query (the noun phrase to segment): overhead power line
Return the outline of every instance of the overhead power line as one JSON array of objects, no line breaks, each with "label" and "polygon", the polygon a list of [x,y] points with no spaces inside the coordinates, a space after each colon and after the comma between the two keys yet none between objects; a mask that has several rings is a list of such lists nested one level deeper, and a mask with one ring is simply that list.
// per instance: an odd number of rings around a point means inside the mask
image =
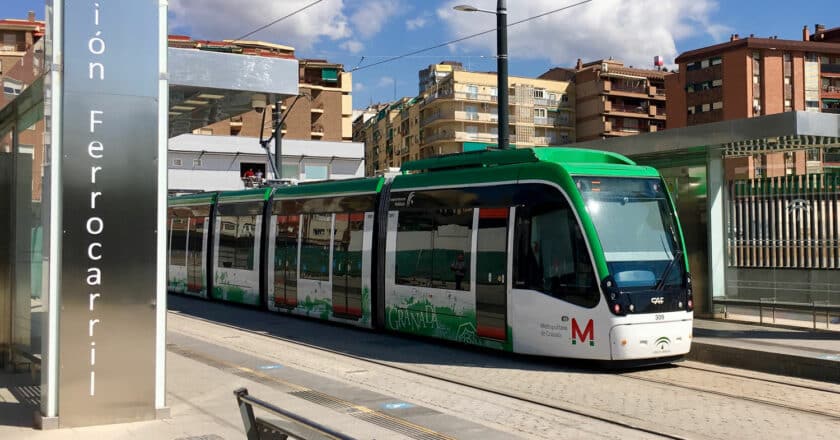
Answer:
[{"label": "overhead power line", "polygon": [[239,41],[254,34],[267,28],[277,23],[293,16],[323,1],[324,0],[317,0],[309,4],[284,16],[270,22],[232,41]]},{"label": "overhead power line", "polygon": [[[417,50],[404,54],[391,57],[384,60],[357,67],[352,70],[353,72],[376,66],[394,61],[453,44],[477,37],[483,35],[496,32],[496,28],[480,32],[432,46]],[[592,0],[585,0],[533,16],[507,24],[507,28],[523,23],[552,14],[576,7],[594,1]]]}]

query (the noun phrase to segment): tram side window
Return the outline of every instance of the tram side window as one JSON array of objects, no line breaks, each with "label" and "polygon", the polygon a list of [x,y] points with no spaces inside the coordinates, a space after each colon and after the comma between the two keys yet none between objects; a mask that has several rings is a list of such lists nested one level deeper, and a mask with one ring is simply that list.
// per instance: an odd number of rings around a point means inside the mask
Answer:
[{"label": "tram side window", "polygon": [[564,200],[555,200],[550,203],[543,203],[537,206],[524,207],[517,210],[516,227],[516,249],[514,269],[514,284],[516,288],[537,290],[568,302],[586,307],[593,307],[599,303],[599,295],[589,254],[579,226],[573,213]]},{"label": "tram side window", "polygon": [[332,227],[332,214],[310,214],[302,216],[302,239],[300,255],[301,278],[312,280],[328,281],[330,265],[329,259],[330,245],[330,234]]},{"label": "tram side window", "polygon": [[218,259],[220,267],[250,270],[254,270],[254,240],[256,225],[256,216],[220,216],[220,231],[218,255]]},{"label": "tram side window", "polygon": [[422,286],[456,290],[471,290],[470,268],[473,210],[469,209],[448,209],[417,211],[403,211],[399,213],[397,240],[396,265],[396,280],[397,284]]},{"label": "tram side window", "polygon": [[335,228],[333,266],[333,272],[336,277],[345,276],[357,278],[361,276],[362,258],[362,245],[364,225],[364,213],[337,213],[335,219]]},{"label": "tram side window", "polygon": [[170,260],[170,264],[181,266],[186,266],[187,248],[187,240],[188,218],[181,218],[175,217],[172,222],[171,245]]},{"label": "tram side window", "polygon": [[205,219],[202,218],[190,217],[189,238],[190,267],[191,266],[199,265],[204,245],[204,233]]}]

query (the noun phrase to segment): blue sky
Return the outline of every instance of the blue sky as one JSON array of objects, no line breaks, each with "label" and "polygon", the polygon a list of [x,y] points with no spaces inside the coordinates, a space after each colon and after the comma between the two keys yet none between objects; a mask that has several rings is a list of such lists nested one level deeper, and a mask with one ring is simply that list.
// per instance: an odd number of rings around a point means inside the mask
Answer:
[{"label": "blue sky", "polygon": [[[838,0],[781,1],[776,0],[593,0],[588,3],[509,28],[509,69],[511,75],[536,76],[554,66],[573,66],[578,57],[586,61],[612,57],[638,67],[650,66],[654,55],[661,55],[670,64],[678,53],[728,40],[730,34],[765,36],[775,35],[785,39],[800,39],[803,24],[813,31],[815,22],[830,28],[840,26],[840,22],[825,21],[837,17]],[[315,5],[298,14],[248,38],[295,46],[298,58],[322,58],[344,64],[346,70],[361,67],[353,76],[354,108],[361,108],[370,103],[417,95],[417,72],[428,65],[445,59],[460,61],[472,71],[495,71],[495,35],[491,34],[377,66],[363,68],[368,64],[495,27],[495,16],[488,14],[452,11],[452,5],[467,3],[481,8],[495,10],[495,0],[322,0]],[[228,39],[237,38],[273,20],[311,3],[316,0],[170,0],[170,31],[204,39]],[[509,22],[515,21],[575,3],[581,0],[508,0]],[[44,0],[4,0],[0,6],[0,18],[25,17],[28,10],[34,10],[40,20],[44,15]]]}]

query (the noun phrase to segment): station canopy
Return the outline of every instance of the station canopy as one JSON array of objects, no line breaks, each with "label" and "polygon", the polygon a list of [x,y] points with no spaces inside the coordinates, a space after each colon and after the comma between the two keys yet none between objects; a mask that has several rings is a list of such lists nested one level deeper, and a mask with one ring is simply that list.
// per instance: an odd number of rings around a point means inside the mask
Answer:
[{"label": "station canopy", "polygon": [[171,138],[252,110],[252,99],[255,94],[262,94],[270,105],[277,98],[281,99],[298,94],[298,60],[291,59],[224,53],[190,49],[168,48],[169,92],[169,137]]}]

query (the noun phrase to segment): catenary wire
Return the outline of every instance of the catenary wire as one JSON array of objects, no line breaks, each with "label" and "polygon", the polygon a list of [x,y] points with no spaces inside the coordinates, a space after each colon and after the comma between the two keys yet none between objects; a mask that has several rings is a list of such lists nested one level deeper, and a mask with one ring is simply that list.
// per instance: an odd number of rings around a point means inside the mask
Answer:
[{"label": "catenary wire", "polygon": [[[351,71],[352,72],[387,63],[439,48],[491,33],[496,32],[496,28],[480,32],[456,39],[425,48],[416,50],[405,54],[394,56],[384,60],[361,66],[358,66]],[[588,3],[594,0],[585,0],[572,4],[536,15],[517,21],[508,24],[507,28],[526,22],[552,14]]]},{"label": "catenary wire", "polygon": [[235,42],[239,41],[254,34],[271,26],[281,21],[291,17],[323,1],[324,0],[317,0],[292,12],[284,16],[270,22],[232,41]]}]

